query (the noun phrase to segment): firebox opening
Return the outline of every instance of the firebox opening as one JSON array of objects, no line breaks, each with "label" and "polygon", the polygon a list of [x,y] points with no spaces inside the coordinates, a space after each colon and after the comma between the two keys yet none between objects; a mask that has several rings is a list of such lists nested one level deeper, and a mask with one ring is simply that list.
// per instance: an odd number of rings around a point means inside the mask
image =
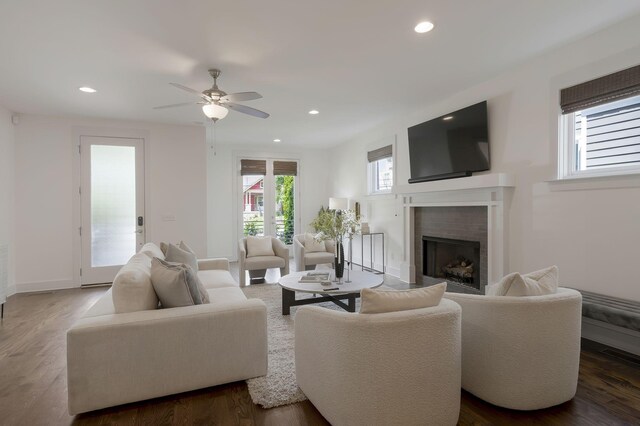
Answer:
[{"label": "firebox opening", "polygon": [[423,275],[435,278],[443,279],[457,283],[476,289],[480,290],[480,242],[427,236],[423,236]]}]

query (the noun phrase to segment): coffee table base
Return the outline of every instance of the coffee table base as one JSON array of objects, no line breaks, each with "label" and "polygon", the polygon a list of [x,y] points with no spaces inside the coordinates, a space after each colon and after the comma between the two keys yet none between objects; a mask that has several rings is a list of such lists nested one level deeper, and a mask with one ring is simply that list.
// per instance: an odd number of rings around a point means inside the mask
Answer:
[{"label": "coffee table base", "polygon": [[[350,312],[355,312],[356,298],[360,296],[358,293],[343,294],[337,295],[325,295],[318,297],[296,300],[295,296],[295,292],[284,288],[282,288],[282,315],[289,315],[291,306],[298,306],[310,304],[320,303],[328,301],[332,302],[337,305]],[[342,302],[346,299],[348,303]]]}]

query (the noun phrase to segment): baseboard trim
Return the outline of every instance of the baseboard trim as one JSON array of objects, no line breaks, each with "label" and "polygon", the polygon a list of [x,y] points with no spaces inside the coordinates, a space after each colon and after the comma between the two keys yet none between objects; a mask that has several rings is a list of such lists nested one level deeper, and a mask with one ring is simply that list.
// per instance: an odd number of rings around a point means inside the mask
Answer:
[{"label": "baseboard trim", "polygon": [[586,317],[582,317],[582,337],[586,339],[590,340],[628,352],[635,354],[640,356],[640,332],[635,331]]},{"label": "baseboard trim", "polygon": [[58,280],[56,281],[45,281],[41,282],[21,283],[16,284],[16,293],[22,293],[35,292],[56,290],[76,288],[80,286],[72,280]]}]

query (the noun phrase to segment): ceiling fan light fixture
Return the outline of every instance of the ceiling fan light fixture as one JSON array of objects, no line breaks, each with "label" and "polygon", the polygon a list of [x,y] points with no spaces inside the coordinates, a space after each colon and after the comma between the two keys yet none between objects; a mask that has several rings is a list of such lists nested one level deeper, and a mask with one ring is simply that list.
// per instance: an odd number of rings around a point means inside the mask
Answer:
[{"label": "ceiling fan light fixture", "polygon": [[425,21],[421,22],[415,26],[414,31],[418,33],[425,33],[430,31],[434,28],[434,24],[428,21]]},{"label": "ceiling fan light fixture", "polygon": [[209,118],[215,121],[225,118],[229,111],[228,109],[220,105],[211,103],[203,105],[202,109],[204,114]]}]

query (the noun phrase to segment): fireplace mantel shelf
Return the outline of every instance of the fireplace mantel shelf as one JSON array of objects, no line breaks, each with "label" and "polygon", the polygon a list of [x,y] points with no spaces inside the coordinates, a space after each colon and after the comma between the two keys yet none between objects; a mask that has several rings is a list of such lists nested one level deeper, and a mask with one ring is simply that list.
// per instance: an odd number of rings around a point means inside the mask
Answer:
[{"label": "fireplace mantel shelf", "polygon": [[411,184],[397,185],[396,194],[403,195],[437,192],[470,190],[506,187],[515,187],[515,179],[513,175],[505,173],[492,173],[461,178],[452,179]]}]

